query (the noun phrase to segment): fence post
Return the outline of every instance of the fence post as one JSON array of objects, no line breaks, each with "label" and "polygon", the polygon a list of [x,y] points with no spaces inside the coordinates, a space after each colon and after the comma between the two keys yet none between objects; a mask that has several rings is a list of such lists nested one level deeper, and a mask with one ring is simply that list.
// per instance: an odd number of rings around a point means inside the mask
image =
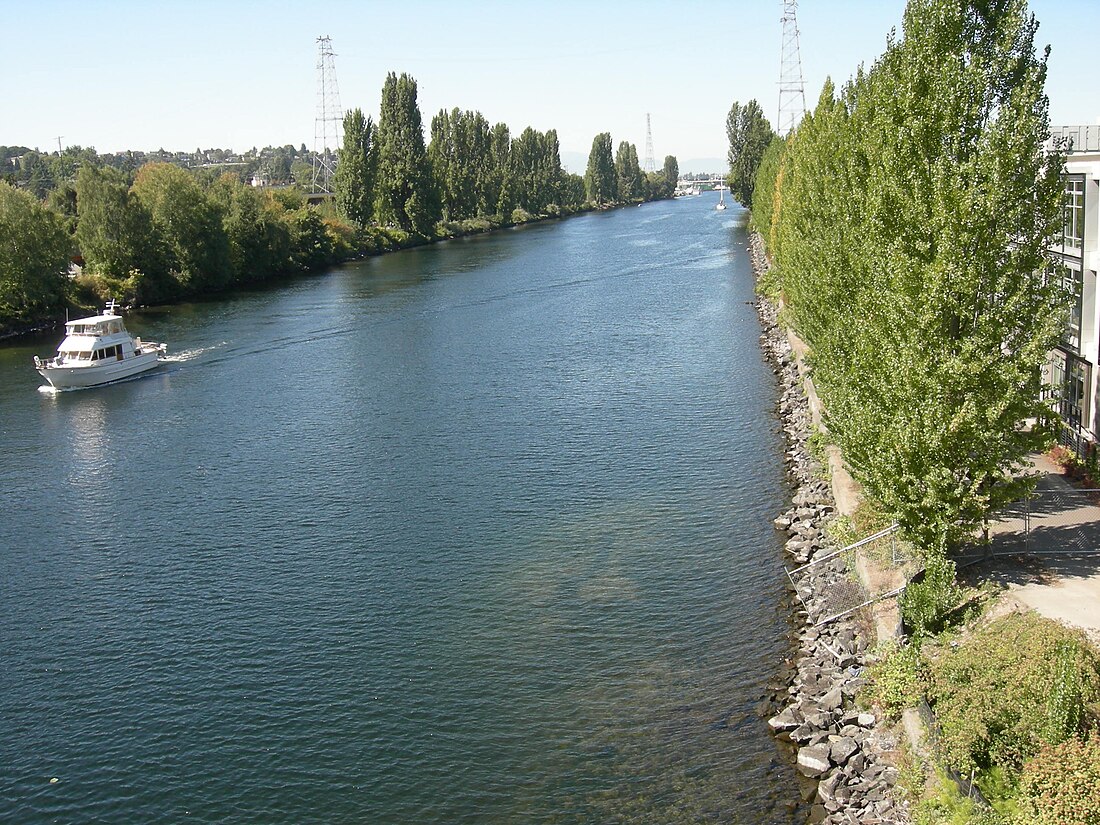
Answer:
[{"label": "fence post", "polygon": [[1034,494],[1027,496],[1025,503],[1024,526],[1024,549],[1025,553],[1030,553],[1030,526],[1031,504]]}]

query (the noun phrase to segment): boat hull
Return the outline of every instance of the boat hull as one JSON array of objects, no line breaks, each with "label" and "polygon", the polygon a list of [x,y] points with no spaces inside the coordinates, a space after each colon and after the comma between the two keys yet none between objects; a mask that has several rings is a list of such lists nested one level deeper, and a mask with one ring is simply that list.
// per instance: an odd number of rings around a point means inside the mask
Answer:
[{"label": "boat hull", "polygon": [[114,382],[136,375],[154,368],[160,363],[159,352],[147,352],[119,361],[113,361],[103,364],[93,364],[86,366],[44,366],[36,368],[40,375],[55,388],[64,389],[90,387]]}]

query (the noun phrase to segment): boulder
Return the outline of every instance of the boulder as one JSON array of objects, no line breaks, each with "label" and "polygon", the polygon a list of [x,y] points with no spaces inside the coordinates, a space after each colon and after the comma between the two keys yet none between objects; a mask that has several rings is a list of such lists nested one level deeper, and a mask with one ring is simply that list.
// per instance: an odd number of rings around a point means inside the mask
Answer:
[{"label": "boulder", "polygon": [[797,768],[804,775],[810,777],[818,777],[827,772],[832,766],[829,758],[830,746],[825,742],[800,748],[797,757]]},{"label": "boulder", "polygon": [[831,742],[830,749],[830,758],[833,763],[841,766],[847,763],[849,759],[859,750],[859,745],[855,740],[849,737],[837,736],[833,736],[829,738]]},{"label": "boulder", "polygon": [[796,707],[792,705],[771,718],[768,722],[770,728],[775,732],[789,731],[799,727],[804,721]]}]

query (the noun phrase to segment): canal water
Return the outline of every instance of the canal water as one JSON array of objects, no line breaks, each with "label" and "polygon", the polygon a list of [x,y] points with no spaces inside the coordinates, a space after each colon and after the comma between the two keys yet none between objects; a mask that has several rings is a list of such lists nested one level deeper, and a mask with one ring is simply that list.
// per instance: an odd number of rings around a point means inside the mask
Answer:
[{"label": "canal water", "polygon": [[788,650],[779,541],[770,521],[786,498],[771,374],[760,356],[742,209],[715,212],[711,194],[521,228],[371,259],[269,288],[131,315],[130,331],[169,343],[172,361],[147,377],[89,391],[44,392],[30,357],[56,348],[58,335],[0,346],[0,822],[699,823],[791,823],[796,777],[756,712],[761,693]]}]

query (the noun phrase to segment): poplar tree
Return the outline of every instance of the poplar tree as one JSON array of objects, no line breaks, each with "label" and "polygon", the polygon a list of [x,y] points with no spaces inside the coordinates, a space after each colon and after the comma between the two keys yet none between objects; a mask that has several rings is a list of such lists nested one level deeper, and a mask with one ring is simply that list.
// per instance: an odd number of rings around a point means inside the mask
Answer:
[{"label": "poplar tree", "polygon": [[754,98],[742,106],[735,100],[727,116],[726,127],[729,144],[728,159],[730,171],[728,180],[731,194],[747,207],[751,209],[756,175],[765,152],[775,134],[757,102]]},{"label": "poplar tree", "polygon": [[430,168],[425,149],[422,119],[418,106],[416,81],[403,72],[400,77],[390,72],[383,86],[379,121],[377,129],[378,159],[376,194],[377,213],[381,220],[394,223],[402,229],[425,235],[430,233],[437,216]]},{"label": "poplar tree", "polygon": [[1034,43],[1037,26],[1022,0],[910,0],[902,32],[866,75],[860,73],[837,97],[830,83],[776,160],[772,248],[797,325],[812,347],[816,381],[828,412],[827,424],[856,476],[934,559],[1017,492],[1010,480],[1026,455],[1045,439],[1042,430],[1023,427],[1026,420],[1043,420],[1050,411],[1040,399],[1040,367],[1061,334],[1066,299],[1052,277],[1045,252],[1060,228],[1062,156],[1042,151],[1049,133],[1048,104],[1044,91],[1047,55],[1037,56]]},{"label": "poplar tree", "polygon": [[642,176],[635,146],[631,143],[624,141],[619,144],[614,162],[616,181],[617,200],[623,203],[642,199],[644,194],[643,189]]},{"label": "poplar tree", "polygon": [[674,189],[679,177],[678,162],[675,156],[670,155],[665,157],[662,170],[665,179],[670,185],[670,189]]},{"label": "poplar tree", "polygon": [[374,183],[376,154],[373,148],[374,126],[370,117],[364,117],[361,109],[357,108],[346,113],[343,123],[344,136],[342,148],[338,151],[338,163],[333,177],[336,205],[341,216],[358,227],[365,227],[373,217]]},{"label": "poplar tree", "polygon": [[617,182],[612,151],[611,133],[603,132],[594,137],[588,160],[585,178],[586,193],[588,200],[597,205],[601,205],[614,202],[617,194]]},{"label": "poplar tree", "polygon": [[488,206],[494,209],[496,214],[506,217],[510,216],[514,208],[514,195],[508,175],[511,150],[511,140],[509,128],[505,123],[496,123],[492,129],[490,137],[490,160],[485,195]]}]

